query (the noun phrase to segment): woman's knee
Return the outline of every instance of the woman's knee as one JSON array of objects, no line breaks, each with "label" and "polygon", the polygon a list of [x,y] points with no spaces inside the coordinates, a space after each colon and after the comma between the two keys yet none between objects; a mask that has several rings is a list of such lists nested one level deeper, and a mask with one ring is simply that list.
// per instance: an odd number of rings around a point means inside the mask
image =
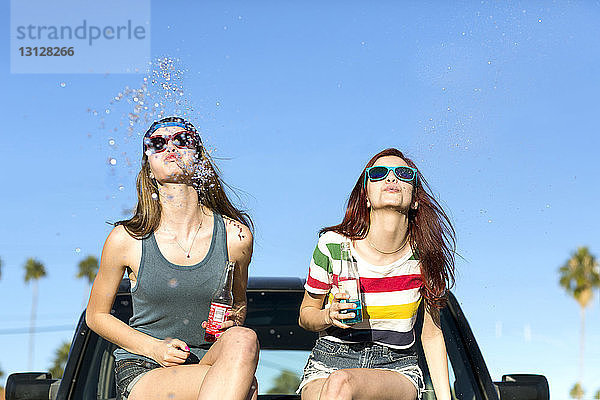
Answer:
[{"label": "woman's knee", "polygon": [[243,356],[254,359],[258,357],[259,347],[258,339],[256,333],[251,329],[243,327],[232,327],[225,332],[222,337],[223,344],[225,348]]},{"label": "woman's knee", "polygon": [[325,382],[321,394],[321,399],[334,399],[339,400],[350,399],[352,398],[351,377],[350,373],[344,370],[337,370],[330,375]]}]

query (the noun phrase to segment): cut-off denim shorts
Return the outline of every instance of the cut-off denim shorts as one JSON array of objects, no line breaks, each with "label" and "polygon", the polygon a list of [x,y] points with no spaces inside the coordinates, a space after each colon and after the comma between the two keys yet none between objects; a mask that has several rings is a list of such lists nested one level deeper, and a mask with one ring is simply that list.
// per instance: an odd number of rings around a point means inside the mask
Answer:
[{"label": "cut-off denim shorts", "polygon": [[301,393],[302,388],[310,381],[321,378],[327,378],[333,372],[341,369],[360,368],[368,368],[394,371],[400,373],[411,381],[417,390],[417,399],[421,399],[425,386],[422,372],[418,365],[417,355],[409,351],[396,349],[370,342],[349,344],[334,342],[323,338],[319,338],[309,356],[297,393]]},{"label": "cut-off denim shorts", "polygon": [[130,394],[133,387],[142,377],[146,373],[161,366],[157,363],[135,358],[126,359],[115,361],[115,378],[117,394],[117,400],[126,400]]}]

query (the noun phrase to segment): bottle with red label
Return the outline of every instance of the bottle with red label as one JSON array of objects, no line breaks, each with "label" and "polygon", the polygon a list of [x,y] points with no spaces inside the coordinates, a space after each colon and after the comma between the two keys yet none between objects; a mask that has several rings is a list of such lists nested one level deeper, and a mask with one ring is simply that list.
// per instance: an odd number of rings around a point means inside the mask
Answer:
[{"label": "bottle with red label", "polygon": [[226,321],[226,313],[232,309],[233,301],[233,295],[232,291],[233,281],[233,275],[235,267],[235,262],[228,262],[222,276],[219,287],[214,294],[211,303],[204,340],[208,342],[216,342],[216,335],[222,331],[217,327]]}]

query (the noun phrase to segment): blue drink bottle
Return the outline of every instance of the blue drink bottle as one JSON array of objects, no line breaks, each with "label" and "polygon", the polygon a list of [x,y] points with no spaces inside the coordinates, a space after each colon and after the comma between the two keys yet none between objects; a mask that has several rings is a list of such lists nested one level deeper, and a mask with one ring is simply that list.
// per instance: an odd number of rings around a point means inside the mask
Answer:
[{"label": "blue drink bottle", "polygon": [[343,242],[341,245],[341,268],[338,280],[338,289],[340,293],[345,293],[349,295],[349,299],[340,301],[343,303],[349,302],[355,304],[357,308],[341,311],[342,314],[351,313],[355,313],[355,317],[348,319],[344,319],[343,322],[347,324],[354,324],[362,321],[362,307],[359,276],[356,262],[351,255],[349,242]]}]

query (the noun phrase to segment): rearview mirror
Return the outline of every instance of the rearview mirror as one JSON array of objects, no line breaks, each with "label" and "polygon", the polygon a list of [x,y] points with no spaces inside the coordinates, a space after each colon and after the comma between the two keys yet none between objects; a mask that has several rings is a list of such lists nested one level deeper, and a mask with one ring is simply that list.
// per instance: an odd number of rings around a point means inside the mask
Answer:
[{"label": "rearview mirror", "polygon": [[6,400],[46,400],[55,398],[60,380],[52,378],[50,373],[40,372],[28,372],[26,373],[15,373],[10,375],[7,380],[5,391],[5,396]]},{"label": "rearview mirror", "polygon": [[498,393],[500,400],[549,400],[549,386],[546,377],[542,375],[528,374],[512,374],[508,375],[504,375],[501,382],[494,382],[498,390]]}]

